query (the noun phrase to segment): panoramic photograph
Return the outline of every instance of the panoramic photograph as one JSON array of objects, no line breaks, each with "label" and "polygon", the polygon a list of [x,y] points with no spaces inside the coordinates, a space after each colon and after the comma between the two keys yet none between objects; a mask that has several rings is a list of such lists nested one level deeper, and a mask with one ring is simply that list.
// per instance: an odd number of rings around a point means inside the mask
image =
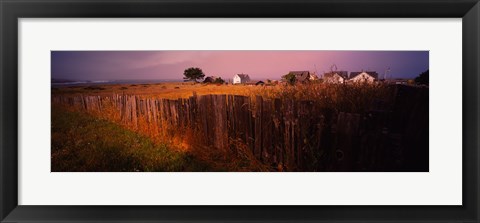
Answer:
[{"label": "panoramic photograph", "polygon": [[429,51],[355,51],[293,50],[160,50],[156,51],[51,51],[51,172],[429,172]]}]

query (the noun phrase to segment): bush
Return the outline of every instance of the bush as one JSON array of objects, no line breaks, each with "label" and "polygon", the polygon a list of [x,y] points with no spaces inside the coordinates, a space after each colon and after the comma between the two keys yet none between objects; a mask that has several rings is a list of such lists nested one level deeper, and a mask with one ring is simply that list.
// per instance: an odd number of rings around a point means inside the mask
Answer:
[{"label": "bush", "polygon": [[424,72],[423,72],[417,77],[415,78],[415,82],[418,84],[428,85],[429,83],[429,70],[428,70]]},{"label": "bush", "polygon": [[283,80],[291,85],[294,85],[296,81],[296,77],[295,74],[294,74],[291,73],[287,74],[283,76],[282,77]]},{"label": "bush", "polygon": [[220,77],[219,77],[215,79],[213,83],[218,84],[222,84],[226,82]]}]

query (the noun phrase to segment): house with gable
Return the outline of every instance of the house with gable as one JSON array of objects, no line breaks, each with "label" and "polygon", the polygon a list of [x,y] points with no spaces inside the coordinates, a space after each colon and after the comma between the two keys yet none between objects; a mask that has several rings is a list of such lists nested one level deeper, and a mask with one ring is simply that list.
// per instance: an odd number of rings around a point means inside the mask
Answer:
[{"label": "house with gable", "polygon": [[233,84],[244,84],[250,82],[250,78],[248,74],[236,74],[233,78]]},{"label": "house with gable", "polygon": [[318,79],[318,77],[314,74],[316,73],[312,73],[309,71],[290,71],[289,74],[291,74],[295,75],[295,79],[296,83],[307,83],[314,80]]},{"label": "house with gable", "polygon": [[332,72],[324,73],[324,74],[323,78],[325,83],[341,84],[345,83],[348,79],[348,72],[346,71],[330,71]]},{"label": "house with gable", "polygon": [[378,73],[374,71],[363,71],[361,72],[351,72],[349,78],[349,82],[358,83],[372,83],[378,80]]}]

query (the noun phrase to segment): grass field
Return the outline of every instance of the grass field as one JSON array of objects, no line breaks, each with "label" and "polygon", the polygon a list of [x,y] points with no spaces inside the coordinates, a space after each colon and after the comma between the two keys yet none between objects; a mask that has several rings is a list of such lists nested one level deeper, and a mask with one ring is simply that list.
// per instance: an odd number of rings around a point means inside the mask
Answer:
[{"label": "grass field", "polygon": [[174,99],[191,97],[195,92],[197,95],[216,94],[242,95],[251,97],[260,96],[267,98],[279,98],[297,100],[309,100],[328,108],[349,112],[362,112],[369,108],[374,101],[391,101],[391,95],[386,93],[389,85],[380,83],[374,84],[327,84],[317,83],[291,86],[280,84],[272,86],[240,85],[224,85],[193,83],[158,83],[154,84],[125,84],[103,85],[79,86],[64,86],[52,88],[52,95],[80,95],[109,96],[113,94],[121,94],[136,95],[142,97]]},{"label": "grass field", "polygon": [[52,111],[52,145],[51,149],[52,171],[67,171],[71,172],[78,171],[107,171],[111,172],[122,171],[202,171],[208,167],[195,160],[193,156],[185,152],[181,152],[176,150],[169,145],[163,144],[155,144],[149,138],[132,131],[128,130],[117,124],[85,114],[65,109],[56,106]]},{"label": "grass field", "polygon": [[217,172],[228,171],[265,171],[268,169],[250,157],[253,156],[246,151],[239,150],[226,152],[211,149],[207,150],[200,148],[185,148],[170,142],[159,142],[137,131],[130,130],[126,127],[108,120],[59,106],[53,106],[52,111],[52,123],[51,127],[52,137],[51,156],[52,172],[133,172],[137,171],[144,172],[184,172],[213,171]]},{"label": "grass field", "polygon": [[101,95],[117,93],[118,94],[130,94],[148,96],[152,96],[171,99],[186,98],[193,95],[193,91],[200,95],[207,94],[227,94],[248,95],[253,89],[263,88],[262,86],[248,85],[225,85],[182,83],[157,83],[155,84],[123,84],[103,85],[81,86],[61,86],[52,88],[52,94],[73,94]]}]

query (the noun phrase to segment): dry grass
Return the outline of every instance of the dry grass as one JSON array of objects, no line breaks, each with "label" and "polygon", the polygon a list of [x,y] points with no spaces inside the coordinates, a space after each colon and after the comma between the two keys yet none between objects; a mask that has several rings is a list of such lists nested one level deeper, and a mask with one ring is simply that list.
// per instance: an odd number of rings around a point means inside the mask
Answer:
[{"label": "dry grass", "polygon": [[94,95],[105,96],[115,94],[123,94],[154,98],[163,98],[170,99],[187,98],[191,96],[195,93],[198,95],[217,94],[244,95],[254,97],[258,95],[268,99],[276,98],[296,100],[310,100],[315,102],[323,107],[328,107],[337,110],[349,112],[363,112],[374,100],[391,101],[391,97],[388,93],[389,86],[384,84],[324,84],[320,83],[308,84],[300,84],[292,86],[279,84],[274,86],[236,85],[225,85],[182,83],[158,83],[156,84],[138,84],[108,85],[82,86],[58,87],[52,88],[52,94],[71,95]]},{"label": "dry grass", "polygon": [[246,148],[244,144],[232,141],[231,147],[227,151],[215,148],[207,148],[199,144],[191,143],[197,141],[200,136],[194,134],[190,129],[183,129],[163,123],[161,128],[154,126],[143,118],[139,118],[137,126],[130,123],[123,123],[112,104],[106,103],[102,112],[94,111],[85,112],[69,107],[57,105],[52,106],[52,171],[88,171],[111,171],[154,171],[158,172],[169,171],[191,171],[196,172],[200,171],[219,172],[266,171],[270,170],[268,166],[262,164],[255,159],[251,151]]},{"label": "dry grass", "polygon": [[109,85],[95,85],[95,87],[83,86],[65,86],[52,88],[52,94],[85,95],[100,95],[123,94],[136,95],[148,97],[166,98],[170,99],[187,98],[193,95],[195,91],[198,95],[213,94],[224,94],[247,95],[255,88],[261,88],[260,86],[244,85],[226,85],[181,83],[160,83],[158,84],[143,84],[139,85],[135,84]]},{"label": "dry grass", "polygon": [[338,111],[356,113],[362,113],[370,109],[374,103],[381,102],[386,103],[391,105],[393,102],[393,95],[390,89],[393,86],[384,84],[307,84],[303,85],[267,87],[259,88],[253,88],[249,94],[250,96],[259,95],[265,98],[273,99],[276,98],[298,101],[313,101],[317,107],[329,108]]},{"label": "dry grass", "polygon": [[52,171],[57,172],[74,172],[79,171],[83,172],[88,171],[99,172],[106,171],[110,172],[159,171],[203,171],[209,169],[206,165],[196,160],[192,155],[187,152],[181,152],[174,149],[175,145],[163,143],[155,143],[150,138],[136,132],[126,129],[115,123],[87,114],[78,112],[60,107],[52,107],[52,138],[51,157]]}]

